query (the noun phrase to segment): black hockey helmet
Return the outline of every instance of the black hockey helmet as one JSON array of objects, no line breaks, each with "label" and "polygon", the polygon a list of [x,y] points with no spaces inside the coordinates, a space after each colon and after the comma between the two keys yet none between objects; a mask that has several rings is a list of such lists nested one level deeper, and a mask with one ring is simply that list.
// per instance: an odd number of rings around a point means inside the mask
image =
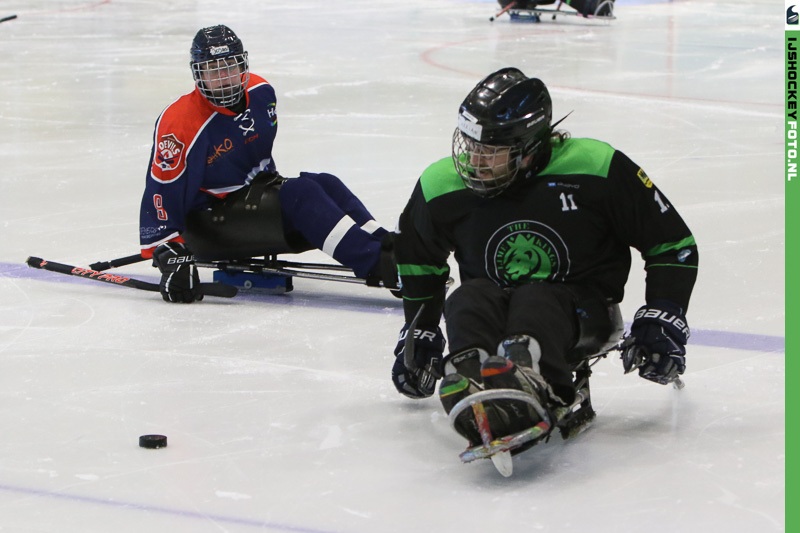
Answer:
[{"label": "black hockey helmet", "polygon": [[216,106],[227,107],[236,104],[242,97],[249,79],[249,69],[247,53],[244,49],[242,42],[232,30],[223,24],[200,29],[193,39],[190,51],[191,58],[190,65],[196,85],[203,96]]},{"label": "black hockey helmet", "polygon": [[497,195],[510,186],[520,173],[538,172],[547,161],[549,150],[549,138],[552,132],[552,102],[545,84],[539,79],[529,78],[516,68],[504,68],[489,75],[470,92],[460,106],[457,127],[453,136],[453,158],[456,169],[467,187],[479,195],[489,197]]}]

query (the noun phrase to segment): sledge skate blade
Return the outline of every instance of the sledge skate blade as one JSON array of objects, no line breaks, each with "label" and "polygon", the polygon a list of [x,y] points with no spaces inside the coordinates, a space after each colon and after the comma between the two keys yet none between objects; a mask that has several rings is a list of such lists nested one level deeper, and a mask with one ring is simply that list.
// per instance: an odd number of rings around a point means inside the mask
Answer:
[{"label": "sledge skate blade", "polygon": [[510,477],[513,473],[513,468],[512,457],[509,451],[496,453],[490,457],[493,464],[500,474],[505,477]]}]

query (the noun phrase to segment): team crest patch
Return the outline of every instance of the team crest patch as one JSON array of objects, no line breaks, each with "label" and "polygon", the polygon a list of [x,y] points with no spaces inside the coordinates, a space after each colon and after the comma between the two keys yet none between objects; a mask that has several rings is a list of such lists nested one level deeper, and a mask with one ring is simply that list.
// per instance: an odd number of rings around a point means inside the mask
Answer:
[{"label": "team crest patch", "polygon": [[502,227],[492,235],[486,249],[486,266],[489,277],[503,286],[513,286],[536,280],[563,280],[569,270],[570,263],[568,250],[562,238],[548,226],[532,221],[516,221]]},{"label": "team crest patch", "polygon": [[178,166],[182,156],[185,146],[175,135],[170,133],[162,136],[157,145],[156,150],[156,159],[155,164],[163,171],[168,171],[175,170]]}]

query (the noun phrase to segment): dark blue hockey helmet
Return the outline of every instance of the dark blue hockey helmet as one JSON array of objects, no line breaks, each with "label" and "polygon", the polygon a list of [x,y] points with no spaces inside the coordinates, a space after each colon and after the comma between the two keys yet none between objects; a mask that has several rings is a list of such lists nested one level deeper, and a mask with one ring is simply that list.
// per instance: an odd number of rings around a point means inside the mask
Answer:
[{"label": "dark blue hockey helmet", "polygon": [[504,68],[491,74],[475,86],[460,105],[458,117],[458,125],[453,136],[453,160],[458,173],[467,187],[477,194],[488,197],[499,194],[509,187],[519,175],[532,170],[538,172],[549,151],[549,138],[552,133],[552,102],[545,84],[539,79],[529,78],[516,68]]},{"label": "dark blue hockey helmet", "polygon": [[227,107],[237,104],[244,94],[249,78],[248,54],[244,49],[242,42],[232,30],[223,24],[200,29],[193,39],[190,51],[191,58],[190,65],[195,83],[202,95],[216,106]]}]

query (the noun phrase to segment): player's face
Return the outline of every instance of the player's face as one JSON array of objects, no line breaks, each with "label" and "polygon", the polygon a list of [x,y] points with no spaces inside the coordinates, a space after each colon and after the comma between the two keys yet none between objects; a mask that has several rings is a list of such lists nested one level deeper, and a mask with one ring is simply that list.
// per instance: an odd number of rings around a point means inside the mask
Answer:
[{"label": "player's face", "polygon": [[470,165],[474,170],[475,177],[481,180],[492,180],[510,173],[512,160],[511,155],[511,148],[503,146],[493,146],[472,142],[469,147]]},{"label": "player's face", "polygon": [[483,197],[491,197],[501,193],[513,182],[526,159],[521,157],[521,149],[517,146],[494,146],[482,143],[464,134],[460,128],[456,128],[453,135],[452,148],[452,158],[456,171],[466,187],[476,194]]},{"label": "player's face", "polygon": [[238,89],[242,82],[242,76],[243,72],[240,63],[232,59],[220,59],[204,63],[200,72],[200,76],[206,88],[217,95],[222,95],[228,93],[232,89]]}]

